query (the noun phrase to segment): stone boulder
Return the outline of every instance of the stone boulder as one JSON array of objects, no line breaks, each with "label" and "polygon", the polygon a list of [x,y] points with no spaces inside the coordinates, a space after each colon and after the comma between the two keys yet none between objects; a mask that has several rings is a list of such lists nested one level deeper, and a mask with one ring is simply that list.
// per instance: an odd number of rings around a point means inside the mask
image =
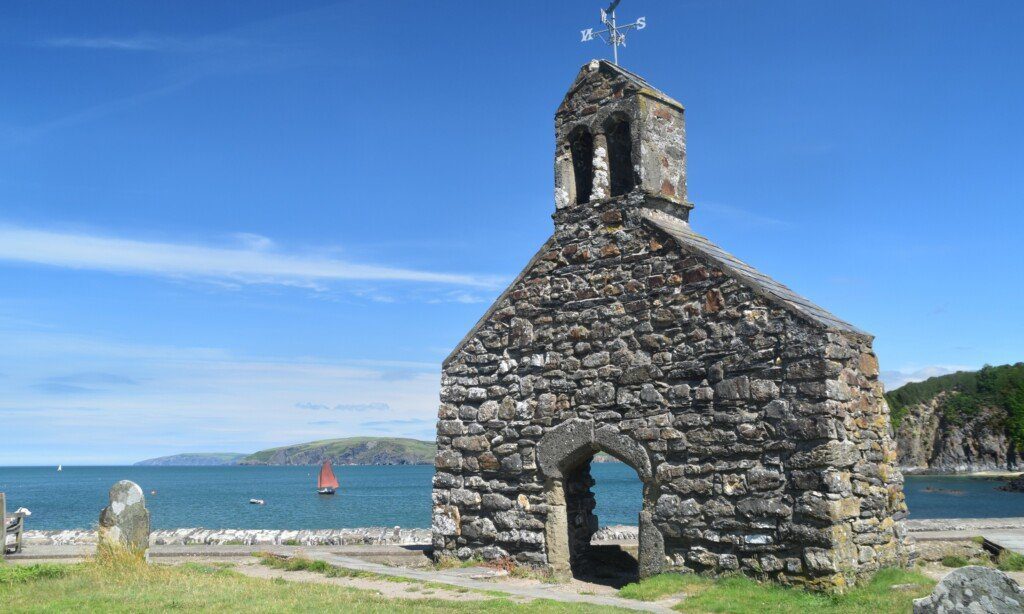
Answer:
[{"label": "stone boulder", "polygon": [[148,549],[150,536],[150,514],[145,505],[143,490],[134,482],[123,480],[116,483],[109,491],[109,505],[102,510],[99,521],[99,544],[117,544],[133,550],[144,551]]},{"label": "stone boulder", "polygon": [[1019,614],[1024,611],[1024,589],[1001,571],[981,566],[967,566],[951,572],[936,586],[931,595],[914,601],[913,610],[914,614]]}]

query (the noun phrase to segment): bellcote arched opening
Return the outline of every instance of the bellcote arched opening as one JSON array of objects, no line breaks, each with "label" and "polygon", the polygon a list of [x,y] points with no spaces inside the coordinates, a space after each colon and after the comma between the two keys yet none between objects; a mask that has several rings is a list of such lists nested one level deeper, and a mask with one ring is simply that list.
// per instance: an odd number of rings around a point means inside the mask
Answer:
[{"label": "bellcote arched opening", "polygon": [[605,132],[607,140],[610,181],[610,192],[612,197],[624,195],[631,191],[637,184],[632,157],[632,137],[629,123],[627,119],[619,115],[614,115],[606,125]]},{"label": "bellcote arched opening", "polygon": [[579,204],[584,204],[590,201],[593,187],[593,136],[587,128],[580,126],[573,130],[569,136],[569,145],[572,163],[575,193],[574,203]]}]

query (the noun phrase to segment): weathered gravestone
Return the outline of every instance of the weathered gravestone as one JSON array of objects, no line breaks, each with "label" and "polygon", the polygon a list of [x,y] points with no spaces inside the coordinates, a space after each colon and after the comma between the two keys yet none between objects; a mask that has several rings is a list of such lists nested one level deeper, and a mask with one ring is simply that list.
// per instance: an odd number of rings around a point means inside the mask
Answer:
[{"label": "weathered gravestone", "polygon": [[135,483],[127,480],[123,480],[116,483],[109,491],[109,504],[101,513],[99,523],[99,545],[119,545],[134,550],[144,551],[149,548],[150,526],[150,515],[145,506],[145,499],[142,489]]},{"label": "weathered gravestone", "polygon": [[968,566],[956,570],[947,575],[935,588],[930,596],[915,600],[913,607],[914,614],[1019,614],[1024,611],[1024,589],[1001,571],[980,566]]},{"label": "weathered gravestone", "polygon": [[0,560],[4,559],[6,552],[6,528],[7,522],[5,513],[6,505],[4,493],[0,492]]}]

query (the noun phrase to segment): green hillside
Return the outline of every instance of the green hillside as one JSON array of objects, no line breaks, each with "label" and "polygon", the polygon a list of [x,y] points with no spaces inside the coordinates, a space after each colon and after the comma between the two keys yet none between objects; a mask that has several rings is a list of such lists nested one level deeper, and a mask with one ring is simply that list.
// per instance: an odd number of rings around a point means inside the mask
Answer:
[{"label": "green hillside", "polygon": [[1005,428],[1008,435],[1020,447],[1024,447],[1024,362],[1015,364],[992,367],[987,365],[977,372],[961,372],[930,378],[921,382],[907,384],[884,395],[891,409],[891,418],[894,426],[898,426],[910,407],[922,403],[926,403],[943,393],[948,393],[943,396],[941,410],[948,421],[958,424],[976,414],[983,408],[990,407],[1002,410],[1006,416]]},{"label": "green hillside", "polygon": [[134,464],[138,466],[214,466],[235,464],[240,459],[247,455],[239,453],[185,453],[144,460]]},{"label": "green hillside", "polygon": [[335,465],[392,465],[433,464],[437,446],[434,442],[403,438],[369,437],[352,437],[348,438],[324,440],[273,448],[257,452],[240,459],[237,464],[248,465],[314,465],[329,459]]}]

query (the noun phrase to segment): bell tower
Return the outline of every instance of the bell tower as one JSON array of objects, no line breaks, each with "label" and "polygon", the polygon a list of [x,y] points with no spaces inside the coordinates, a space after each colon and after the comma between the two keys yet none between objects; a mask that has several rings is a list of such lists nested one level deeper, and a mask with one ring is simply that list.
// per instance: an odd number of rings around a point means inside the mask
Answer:
[{"label": "bell tower", "polygon": [[692,204],[687,200],[684,108],[680,103],[654,88],[637,75],[605,60],[593,60],[582,68],[556,113],[555,197],[557,210],[609,199],[625,198],[661,208],[687,221]]}]

